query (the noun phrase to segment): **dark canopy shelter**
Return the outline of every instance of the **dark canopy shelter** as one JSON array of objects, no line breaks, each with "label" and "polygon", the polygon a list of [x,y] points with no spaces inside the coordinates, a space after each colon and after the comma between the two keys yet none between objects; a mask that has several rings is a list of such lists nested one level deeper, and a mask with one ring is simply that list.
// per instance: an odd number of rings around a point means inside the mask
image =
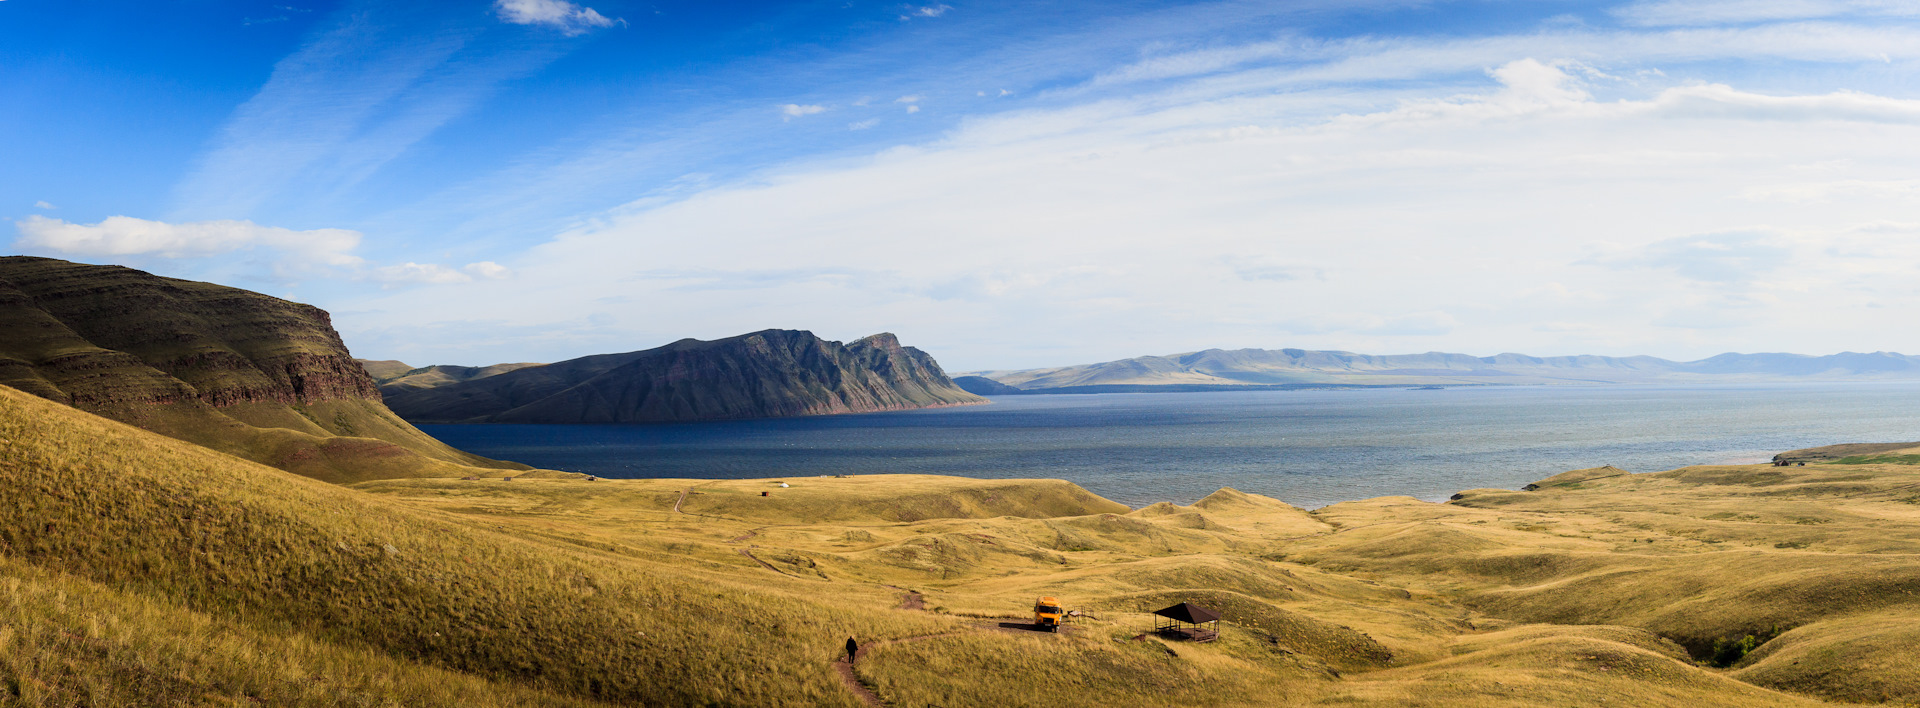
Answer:
[{"label": "dark canopy shelter", "polygon": [[1165,636],[1196,641],[1210,641],[1217,638],[1218,621],[1222,618],[1218,611],[1186,602],[1156,611],[1156,633]]}]

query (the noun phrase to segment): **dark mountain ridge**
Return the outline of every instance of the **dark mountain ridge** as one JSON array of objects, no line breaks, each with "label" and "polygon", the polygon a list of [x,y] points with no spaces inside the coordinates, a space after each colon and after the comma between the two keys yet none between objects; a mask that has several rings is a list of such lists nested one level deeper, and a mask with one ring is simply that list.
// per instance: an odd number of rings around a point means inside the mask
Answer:
[{"label": "dark mountain ridge", "polygon": [[843,345],[797,330],[767,330],[714,341],[686,339],[650,350],[590,356],[427,389],[396,393],[387,403],[404,418],[416,422],[465,423],[629,423],[756,418],[887,411],[982,403],[986,400],[958,388],[927,353],[901,345],[893,334],[878,334]]}]

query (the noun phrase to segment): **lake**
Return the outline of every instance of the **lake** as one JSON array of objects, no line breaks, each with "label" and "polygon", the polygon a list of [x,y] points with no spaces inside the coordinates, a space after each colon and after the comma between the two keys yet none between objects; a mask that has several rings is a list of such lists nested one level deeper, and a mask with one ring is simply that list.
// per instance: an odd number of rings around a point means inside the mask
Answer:
[{"label": "lake", "polygon": [[1484,487],[1516,488],[1562,471],[1609,464],[1640,473],[1697,464],[1762,462],[1778,451],[1834,443],[1920,440],[1920,382],[1667,386],[1560,386],[1003,396],[984,406],[873,414],[655,425],[423,425],[418,427],[456,447],[493,458],[614,478],[754,478],[835,474],[920,473],[992,478],[1062,478],[1130,506],[1165,500],[1188,504],[1223,486],[1270,496],[1307,508],[1389,494],[1439,501],[1459,490]]}]

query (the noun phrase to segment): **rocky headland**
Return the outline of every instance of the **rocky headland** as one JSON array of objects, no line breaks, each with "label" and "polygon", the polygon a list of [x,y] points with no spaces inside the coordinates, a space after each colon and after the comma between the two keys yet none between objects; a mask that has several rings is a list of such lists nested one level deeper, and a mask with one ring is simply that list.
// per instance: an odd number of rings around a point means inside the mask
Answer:
[{"label": "rocky headland", "polygon": [[324,310],[236,288],[157,276],[134,269],[18,256],[0,258],[0,384],[163,434],[292,471],[335,481],[428,474],[471,474],[473,466],[498,471],[527,469],[457,451],[418,431],[385,408],[375,382],[348,351]]},{"label": "rocky headland", "polygon": [[860,413],[984,403],[985,399],[960,389],[927,353],[901,345],[893,334],[877,334],[844,345],[797,330],[768,330],[712,341],[685,339],[656,349],[585,357],[441,386],[393,393],[387,405],[412,422],[453,423],[640,423]]}]

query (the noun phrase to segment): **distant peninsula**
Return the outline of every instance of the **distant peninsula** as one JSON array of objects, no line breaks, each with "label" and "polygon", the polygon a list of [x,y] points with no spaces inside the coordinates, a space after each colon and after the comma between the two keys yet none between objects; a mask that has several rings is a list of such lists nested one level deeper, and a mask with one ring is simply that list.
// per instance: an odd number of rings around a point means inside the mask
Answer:
[{"label": "distant peninsula", "polygon": [[[986,399],[959,388],[930,356],[885,332],[842,345],[799,330],[768,330],[712,341],[685,339],[662,347],[634,352],[591,356],[545,365],[513,365],[512,370],[431,367],[393,378],[382,387],[389,408],[414,423],[631,423],[718,420],[889,411],[987,403]],[[412,379],[413,388],[396,385]],[[365,362],[370,368],[387,362]]]},{"label": "distant peninsula", "polygon": [[1191,353],[1142,357],[1092,364],[1033,369],[966,372],[954,379],[969,390],[984,395],[1031,393],[1086,393],[1276,389],[1384,386],[1495,385],[1920,380],[1920,357],[1888,352],[1844,353],[1822,356],[1779,353],[1742,354],[1729,353],[1687,363],[1652,357],[1567,356],[1541,357],[1510,353],[1487,357],[1437,352],[1403,355],[1378,355],[1295,349],[1210,349]]}]

